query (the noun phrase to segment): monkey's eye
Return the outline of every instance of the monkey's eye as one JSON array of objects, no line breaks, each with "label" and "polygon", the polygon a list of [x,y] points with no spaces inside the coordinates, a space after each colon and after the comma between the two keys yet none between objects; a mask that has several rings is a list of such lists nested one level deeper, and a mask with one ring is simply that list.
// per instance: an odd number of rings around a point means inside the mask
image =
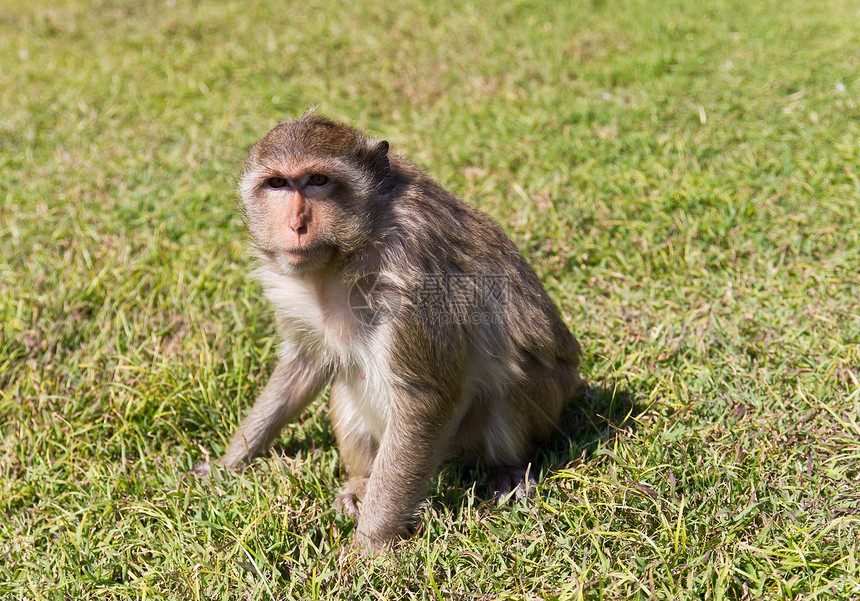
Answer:
[{"label": "monkey's eye", "polygon": [[285,187],[288,183],[286,179],[278,177],[273,177],[266,180],[266,182],[270,188],[281,188]]},{"label": "monkey's eye", "polygon": [[311,174],[308,180],[308,184],[315,186],[321,186],[326,184],[330,180],[327,176],[320,174]]}]

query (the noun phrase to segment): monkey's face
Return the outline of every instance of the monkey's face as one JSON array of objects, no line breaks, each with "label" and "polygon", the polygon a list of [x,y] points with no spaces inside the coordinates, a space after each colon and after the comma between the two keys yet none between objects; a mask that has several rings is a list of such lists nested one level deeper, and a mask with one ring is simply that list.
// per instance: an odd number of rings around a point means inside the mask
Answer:
[{"label": "monkey's face", "polygon": [[299,275],[323,268],[336,257],[354,252],[364,246],[370,234],[369,202],[353,183],[361,180],[357,174],[331,161],[289,161],[281,159],[262,163],[247,170],[241,184],[246,222],[255,248],[263,258],[275,262],[286,274]]},{"label": "monkey's face", "polygon": [[345,257],[360,251],[368,245],[382,200],[378,190],[389,169],[387,141],[373,142],[348,126],[309,114],[296,121],[282,123],[267,134],[251,151],[240,185],[246,222],[255,248],[262,259],[275,262],[285,273],[300,275],[323,268],[339,256]]}]

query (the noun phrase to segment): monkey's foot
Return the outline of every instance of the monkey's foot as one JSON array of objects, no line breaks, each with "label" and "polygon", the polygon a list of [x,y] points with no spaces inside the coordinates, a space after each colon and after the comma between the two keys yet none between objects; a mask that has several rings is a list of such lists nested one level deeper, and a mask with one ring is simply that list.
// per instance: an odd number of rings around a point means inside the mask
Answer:
[{"label": "monkey's foot", "polygon": [[533,489],[537,482],[531,470],[531,463],[526,466],[518,468],[504,467],[493,468],[489,471],[488,480],[488,487],[494,501],[501,505],[512,499],[517,500],[527,498]]},{"label": "monkey's foot", "polygon": [[343,490],[339,493],[335,499],[334,504],[335,509],[347,517],[358,517],[360,511],[359,507],[360,499],[364,494],[367,483],[367,478],[351,478],[345,484]]},{"label": "monkey's foot", "polygon": [[343,491],[336,496],[334,503],[334,507],[338,512],[347,517],[358,517],[360,512],[359,507],[359,498],[354,494]]}]

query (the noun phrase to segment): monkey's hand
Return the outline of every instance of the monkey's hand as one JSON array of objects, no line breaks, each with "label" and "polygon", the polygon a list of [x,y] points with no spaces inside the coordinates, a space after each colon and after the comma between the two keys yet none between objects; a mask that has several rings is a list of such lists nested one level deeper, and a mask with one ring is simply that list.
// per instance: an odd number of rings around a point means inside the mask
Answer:
[{"label": "monkey's hand", "polygon": [[197,463],[190,469],[191,473],[201,476],[209,476],[211,469],[209,462],[206,460]]}]

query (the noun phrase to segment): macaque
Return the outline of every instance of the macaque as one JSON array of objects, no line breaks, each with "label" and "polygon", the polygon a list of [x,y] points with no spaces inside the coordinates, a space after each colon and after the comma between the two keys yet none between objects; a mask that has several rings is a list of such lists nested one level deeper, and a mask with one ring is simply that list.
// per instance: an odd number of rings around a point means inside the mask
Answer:
[{"label": "macaque", "polygon": [[434,473],[447,458],[462,457],[487,471],[490,489],[497,498],[524,494],[529,487],[528,462],[537,445],[550,437],[565,405],[584,385],[578,370],[581,351],[533,270],[503,230],[487,215],[466,204],[405,159],[389,152],[389,142],[371,139],[351,127],[308,112],[297,120],[280,123],[251,149],[240,183],[242,210],[258,265],[254,273],[274,311],[282,344],[273,374],[217,464],[235,470],[266,449],[285,424],[296,418],[325,388],[330,385],[330,415],[348,479],[334,502],[340,511],[357,517],[354,545],[378,551],[408,533]]}]

